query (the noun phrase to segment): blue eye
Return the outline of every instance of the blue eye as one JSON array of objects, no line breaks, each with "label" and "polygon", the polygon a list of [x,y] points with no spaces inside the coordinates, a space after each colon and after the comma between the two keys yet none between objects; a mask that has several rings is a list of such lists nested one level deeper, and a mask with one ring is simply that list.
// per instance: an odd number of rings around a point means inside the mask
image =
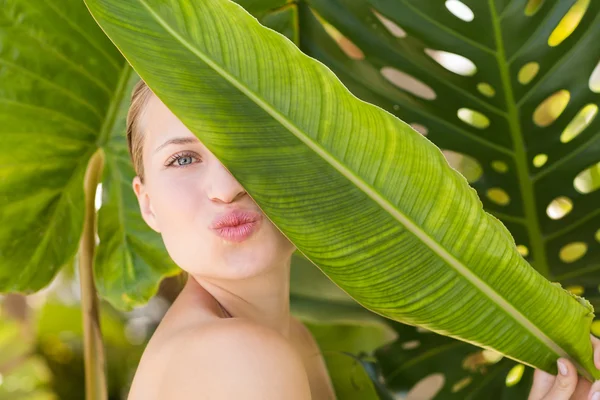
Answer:
[{"label": "blue eye", "polygon": [[200,158],[194,153],[183,152],[185,153],[180,153],[175,155],[171,157],[165,165],[168,167],[173,166],[177,168],[185,167],[195,163],[195,160],[200,160]]},{"label": "blue eye", "polygon": [[176,160],[177,164],[181,166],[191,164],[192,162],[192,157],[188,156],[184,156],[182,157],[181,157]]}]

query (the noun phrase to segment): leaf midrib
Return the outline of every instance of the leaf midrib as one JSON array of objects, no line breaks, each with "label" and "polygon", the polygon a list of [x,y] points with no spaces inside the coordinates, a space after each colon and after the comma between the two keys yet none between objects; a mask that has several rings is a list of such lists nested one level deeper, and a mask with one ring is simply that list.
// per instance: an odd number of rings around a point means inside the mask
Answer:
[{"label": "leaf midrib", "polygon": [[476,48],[489,54],[495,54],[494,50],[463,35],[439,23],[423,12],[417,8],[410,4],[405,0],[401,0],[404,5],[420,16],[427,21],[441,29],[442,31],[446,31],[447,33]]},{"label": "leaf midrib", "polygon": [[[515,160],[518,178],[523,200],[525,214],[525,218],[528,222],[526,227],[529,233],[530,242],[535,260],[536,269],[545,277],[550,276],[540,228],[536,212],[536,207],[532,183],[529,178],[527,159],[519,118],[519,113],[514,98],[503,40],[500,23],[493,0],[488,1],[496,44],[496,56],[503,88],[505,92],[505,96],[508,114],[509,129],[515,148]],[[550,341],[547,345],[563,357],[566,353],[556,342]],[[571,360],[579,370],[585,371],[577,360]]]},{"label": "leaf midrib", "polygon": [[[330,154],[326,152],[316,143],[265,101],[192,45],[181,36],[148,5],[145,0],[137,0],[162,27],[186,48],[213,69],[233,86],[239,90],[280,123],[299,139],[333,167],[341,174],[351,181],[374,201],[399,221],[409,231],[418,238],[436,254],[459,273],[504,310],[525,328],[551,351],[557,354],[561,357],[570,358],[564,350],[548,337],[533,323],[503,297],[477,276],[406,216],[400,212],[388,201],[380,196],[378,192],[342,164]],[[237,7],[246,12],[238,3],[230,2],[231,6]],[[299,57],[311,58],[299,51]],[[581,370],[585,371],[578,363],[574,362]],[[492,9],[495,17],[495,9]]]},{"label": "leaf midrib", "polygon": [[536,270],[545,277],[549,278],[549,270],[536,211],[536,206],[532,184],[530,179],[526,153],[519,118],[519,112],[514,97],[502,35],[501,28],[493,0],[488,0],[496,45],[496,58],[505,95],[508,117],[509,129],[514,147],[514,156],[524,209],[525,218],[527,222],[526,227],[529,233],[530,244]]}]

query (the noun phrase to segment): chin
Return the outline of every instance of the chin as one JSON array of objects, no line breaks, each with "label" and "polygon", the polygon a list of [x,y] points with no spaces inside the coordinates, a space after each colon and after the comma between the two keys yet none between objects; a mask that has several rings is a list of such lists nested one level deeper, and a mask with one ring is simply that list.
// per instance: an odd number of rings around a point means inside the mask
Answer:
[{"label": "chin", "polygon": [[264,274],[273,268],[281,268],[284,263],[289,260],[296,247],[274,227],[270,227],[268,223],[263,225],[259,230],[242,242],[230,242],[216,235],[196,237],[194,242],[198,241],[203,244],[199,246],[184,240],[181,236],[167,238],[163,237],[167,250],[174,261],[180,268],[191,274],[208,278],[223,279],[245,279]]},{"label": "chin", "polygon": [[223,250],[218,258],[215,262],[216,265],[221,265],[221,270],[228,278],[235,279],[242,279],[263,274],[273,268],[280,268],[285,258],[280,254],[281,249],[277,249],[273,244],[265,241],[249,243],[247,246],[241,246],[237,248],[231,248],[227,250]]}]

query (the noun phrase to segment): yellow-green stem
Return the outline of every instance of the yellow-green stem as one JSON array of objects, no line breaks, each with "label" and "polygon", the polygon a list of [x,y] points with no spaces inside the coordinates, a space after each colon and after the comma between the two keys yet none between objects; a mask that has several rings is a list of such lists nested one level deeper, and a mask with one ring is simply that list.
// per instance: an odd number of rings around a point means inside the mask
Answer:
[{"label": "yellow-green stem", "polygon": [[97,294],[94,281],[93,264],[95,248],[96,217],[95,202],[96,189],[101,177],[104,164],[104,153],[100,147],[91,158],[87,168],[84,184],[85,198],[85,215],[83,232],[80,243],[79,254],[79,271],[81,295],[81,302],[83,322],[86,400],[107,400],[107,391],[104,348],[100,325]]}]

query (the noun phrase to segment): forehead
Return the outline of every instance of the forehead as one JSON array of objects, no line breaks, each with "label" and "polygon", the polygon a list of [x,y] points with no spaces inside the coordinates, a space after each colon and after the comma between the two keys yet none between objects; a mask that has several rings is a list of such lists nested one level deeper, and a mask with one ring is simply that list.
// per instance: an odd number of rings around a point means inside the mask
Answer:
[{"label": "forehead", "polygon": [[144,117],[145,133],[145,138],[148,150],[152,151],[166,141],[176,137],[186,137],[197,138],[167,107],[156,95],[152,94],[148,102]]}]

